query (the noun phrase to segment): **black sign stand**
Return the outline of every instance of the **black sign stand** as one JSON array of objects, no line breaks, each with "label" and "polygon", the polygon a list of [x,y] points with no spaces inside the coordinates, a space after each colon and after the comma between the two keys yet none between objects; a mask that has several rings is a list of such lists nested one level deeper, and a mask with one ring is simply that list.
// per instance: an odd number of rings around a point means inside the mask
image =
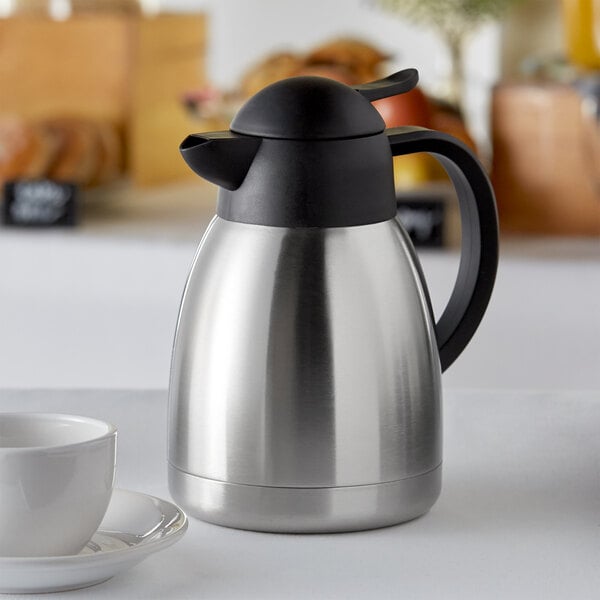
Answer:
[{"label": "black sign stand", "polygon": [[33,227],[75,226],[78,219],[78,188],[73,184],[46,179],[26,180],[12,180],[5,184],[3,209],[2,211],[4,224],[8,226]]}]

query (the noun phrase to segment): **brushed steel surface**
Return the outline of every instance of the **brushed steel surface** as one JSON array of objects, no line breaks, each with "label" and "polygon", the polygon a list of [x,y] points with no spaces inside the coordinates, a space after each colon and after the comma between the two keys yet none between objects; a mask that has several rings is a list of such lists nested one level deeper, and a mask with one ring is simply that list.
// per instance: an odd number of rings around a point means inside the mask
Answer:
[{"label": "brushed steel surface", "polygon": [[[230,222],[215,217],[201,242],[186,286],[178,322],[171,369],[169,423],[169,462],[182,471],[212,480],[258,486],[305,487],[355,486],[391,482],[432,471],[441,461],[440,396],[440,366],[427,299],[418,274],[412,245],[396,220],[349,228],[291,229]],[[190,510],[192,500],[181,503]]]},{"label": "brushed steel surface", "polygon": [[371,485],[319,488],[291,488],[245,485],[216,481],[194,476],[169,466],[169,483],[171,492],[176,502],[188,506],[188,515],[222,526],[259,531],[285,533],[318,533],[354,531],[385,527],[414,519],[424,514],[433,506],[441,490],[441,465],[427,473],[397,481]]}]

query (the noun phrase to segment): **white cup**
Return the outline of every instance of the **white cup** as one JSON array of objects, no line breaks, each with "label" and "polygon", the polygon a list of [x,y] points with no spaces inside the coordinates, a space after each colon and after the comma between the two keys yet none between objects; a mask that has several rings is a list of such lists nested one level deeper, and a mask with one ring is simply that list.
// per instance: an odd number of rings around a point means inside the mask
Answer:
[{"label": "white cup", "polygon": [[97,529],[108,507],[114,483],[116,451],[116,428],[108,423],[87,417],[53,414],[29,413],[0,413],[0,556],[44,556],[76,554],[85,546]]}]

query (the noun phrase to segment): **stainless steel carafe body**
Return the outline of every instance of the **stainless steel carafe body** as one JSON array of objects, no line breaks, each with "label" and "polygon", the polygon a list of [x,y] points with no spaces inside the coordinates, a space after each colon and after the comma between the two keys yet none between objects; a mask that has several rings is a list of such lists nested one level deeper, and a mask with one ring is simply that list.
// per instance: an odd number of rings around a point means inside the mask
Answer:
[{"label": "stainless steel carafe body", "polygon": [[322,228],[288,228],[239,223],[215,217],[201,242],[186,285],[177,327],[172,363],[169,404],[169,475],[172,494],[192,515],[217,524],[245,529],[284,532],[330,532],[380,527],[412,519],[428,511],[439,495],[441,479],[441,370],[428,297],[421,278],[418,260],[402,227],[395,219],[361,226]]},{"label": "stainless steel carafe body", "polygon": [[[411,91],[419,81],[415,69],[407,69],[380,80],[352,87],[321,77],[294,77],[273,83],[248,100],[233,119],[229,130],[188,135],[179,146],[184,160],[198,175],[218,185],[217,214],[200,244],[184,293],[174,344],[169,397],[169,473],[171,494],[191,515],[213,523],[244,529],[280,532],[331,532],[375,528],[409,520],[426,512],[438,498],[441,482],[441,373],[459,356],[479,326],[493,289],[498,257],[498,226],[493,192],[484,170],[468,147],[446,134],[416,127],[387,128],[371,101]],[[440,161],[455,186],[461,214],[462,244],[457,281],[444,310],[435,325],[420,265],[408,237],[397,219],[392,156],[428,152]]]}]

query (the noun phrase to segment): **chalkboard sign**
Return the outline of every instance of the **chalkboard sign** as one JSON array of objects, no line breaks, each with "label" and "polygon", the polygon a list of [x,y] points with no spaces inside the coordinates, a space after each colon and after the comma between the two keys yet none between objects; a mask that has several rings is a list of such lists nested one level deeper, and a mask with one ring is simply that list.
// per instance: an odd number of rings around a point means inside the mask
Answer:
[{"label": "chalkboard sign", "polygon": [[415,246],[430,247],[440,247],[444,245],[444,233],[445,203],[443,199],[437,200],[413,200],[399,199],[397,203],[398,217],[410,236],[411,240]]},{"label": "chalkboard sign", "polygon": [[3,220],[5,225],[31,227],[72,226],[76,224],[77,216],[77,188],[72,184],[45,179],[37,180],[15,180],[6,183],[4,189]]}]

